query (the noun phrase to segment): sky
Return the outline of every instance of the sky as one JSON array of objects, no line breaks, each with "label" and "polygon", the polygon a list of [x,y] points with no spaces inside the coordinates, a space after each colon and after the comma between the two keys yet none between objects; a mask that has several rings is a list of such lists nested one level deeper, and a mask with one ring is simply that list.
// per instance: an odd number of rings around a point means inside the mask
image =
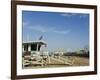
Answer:
[{"label": "sky", "polygon": [[42,12],[36,11],[38,12],[34,11],[22,11],[22,29],[23,41],[31,41],[38,40],[40,36],[43,36],[42,40],[46,41],[47,45],[47,47],[45,49],[49,51],[57,51],[59,49],[67,51],[76,51],[76,50],[84,48],[84,46],[89,45],[89,14],[81,13],[70,13],[66,12],[68,13],[54,12]]}]

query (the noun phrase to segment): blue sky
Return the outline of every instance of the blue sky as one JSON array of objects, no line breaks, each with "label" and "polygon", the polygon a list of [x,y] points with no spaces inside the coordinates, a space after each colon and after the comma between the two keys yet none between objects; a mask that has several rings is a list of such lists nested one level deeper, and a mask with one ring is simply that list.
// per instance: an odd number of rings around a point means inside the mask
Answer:
[{"label": "blue sky", "polygon": [[44,39],[47,43],[47,50],[52,51],[59,50],[57,49],[62,49],[68,51],[74,51],[78,49],[82,49],[84,46],[89,45],[89,14],[75,13],[64,13],[56,12],[58,13],[54,12],[43,12],[27,11],[23,11],[22,14],[22,20],[23,26],[22,24],[23,28],[22,26],[23,33],[22,31],[23,37],[23,41],[32,40],[30,41],[39,40],[37,39],[41,36],[43,36],[43,41]]}]

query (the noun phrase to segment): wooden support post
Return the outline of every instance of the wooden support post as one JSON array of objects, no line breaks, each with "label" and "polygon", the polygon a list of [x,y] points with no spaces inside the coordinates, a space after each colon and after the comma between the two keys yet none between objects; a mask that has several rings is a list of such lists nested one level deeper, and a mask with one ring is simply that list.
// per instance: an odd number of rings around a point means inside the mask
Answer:
[{"label": "wooden support post", "polygon": [[41,64],[42,68],[44,66],[43,59],[42,60],[42,66]]},{"label": "wooden support post", "polygon": [[39,44],[37,42],[37,46],[36,50],[38,51]]},{"label": "wooden support post", "polygon": [[51,63],[50,59],[50,56],[48,54],[48,61],[49,65]]},{"label": "wooden support post", "polygon": [[28,51],[31,51],[31,45],[28,45]]},{"label": "wooden support post", "polygon": [[22,45],[22,50],[24,53],[24,45]]}]

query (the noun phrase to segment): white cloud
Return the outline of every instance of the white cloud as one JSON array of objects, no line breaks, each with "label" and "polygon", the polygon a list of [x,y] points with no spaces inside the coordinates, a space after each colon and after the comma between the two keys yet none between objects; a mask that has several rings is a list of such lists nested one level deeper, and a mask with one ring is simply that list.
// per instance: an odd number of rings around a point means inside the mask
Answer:
[{"label": "white cloud", "polygon": [[61,16],[69,17],[77,15],[76,13],[65,13],[61,14]]},{"label": "white cloud", "polygon": [[52,32],[55,32],[53,33],[60,34],[67,34],[71,31],[69,30],[67,30],[63,31],[65,30],[62,31],[56,30]]},{"label": "white cloud", "polygon": [[44,27],[39,25],[37,26],[30,26],[30,29],[32,29],[36,31],[38,31],[44,33],[48,32],[49,34],[49,32],[57,34],[67,34],[71,31],[69,30],[59,30],[49,27]]},{"label": "white cloud", "polygon": [[85,14],[83,15],[78,16],[81,18],[86,18],[88,16]]},{"label": "white cloud", "polygon": [[36,31],[43,33],[48,33],[61,34],[67,34],[71,31],[69,29],[67,30],[57,30],[57,28],[49,27],[48,27],[41,25],[35,25],[33,26],[27,22],[23,22],[23,27],[24,25],[23,29],[24,28]]},{"label": "white cloud", "polygon": [[30,26],[29,28],[34,30],[37,31],[44,33],[47,32],[46,28],[42,27],[44,26],[36,25],[38,26]]},{"label": "white cloud", "polygon": [[83,18],[87,17],[87,14],[74,13],[65,13],[60,15],[66,17],[70,17],[77,16],[78,14],[79,18]]},{"label": "white cloud", "polygon": [[61,16],[70,16],[70,15],[66,13],[67,14],[61,14]]},{"label": "white cloud", "polygon": [[29,22],[27,22],[23,21],[22,23],[23,27],[29,26]]}]

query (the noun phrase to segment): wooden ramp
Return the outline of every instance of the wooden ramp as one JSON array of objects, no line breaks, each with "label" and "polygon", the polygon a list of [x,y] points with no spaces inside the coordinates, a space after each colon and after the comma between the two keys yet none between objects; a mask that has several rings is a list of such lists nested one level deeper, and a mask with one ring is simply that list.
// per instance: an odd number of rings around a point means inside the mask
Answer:
[{"label": "wooden ramp", "polygon": [[61,65],[59,64],[68,65],[72,65],[74,63],[72,61],[61,57],[58,58],[50,57],[50,63],[48,64],[54,64],[54,65],[58,64]]}]

